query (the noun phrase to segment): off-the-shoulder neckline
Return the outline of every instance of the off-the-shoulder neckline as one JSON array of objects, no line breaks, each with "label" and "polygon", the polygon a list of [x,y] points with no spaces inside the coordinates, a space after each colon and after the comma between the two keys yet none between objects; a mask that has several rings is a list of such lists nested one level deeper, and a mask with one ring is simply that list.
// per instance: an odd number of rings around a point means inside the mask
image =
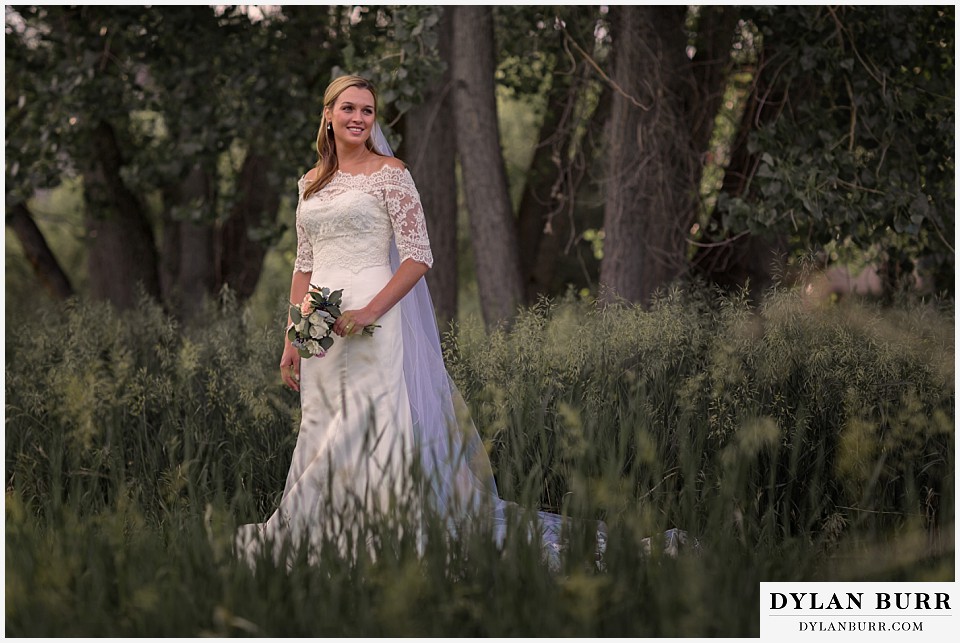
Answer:
[{"label": "off-the-shoulder neckline", "polygon": [[[401,173],[407,171],[407,167],[394,167],[389,164],[384,164],[383,166],[371,173],[351,173],[338,169],[336,173],[349,177],[358,177],[371,178],[387,170],[392,170]],[[299,182],[303,182],[307,180],[307,175],[305,174],[300,178]]]}]

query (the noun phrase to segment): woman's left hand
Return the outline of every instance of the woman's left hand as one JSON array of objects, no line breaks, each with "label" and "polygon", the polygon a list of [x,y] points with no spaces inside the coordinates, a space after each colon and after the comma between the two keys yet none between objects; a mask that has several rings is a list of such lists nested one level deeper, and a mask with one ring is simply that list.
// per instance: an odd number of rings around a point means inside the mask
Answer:
[{"label": "woman's left hand", "polygon": [[334,324],[333,328],[333,332],[339,336],[344,337],[362,332],[363,327],[374,324],[377,320],[377,316],[365,308],[361,309],[344,311]]}]

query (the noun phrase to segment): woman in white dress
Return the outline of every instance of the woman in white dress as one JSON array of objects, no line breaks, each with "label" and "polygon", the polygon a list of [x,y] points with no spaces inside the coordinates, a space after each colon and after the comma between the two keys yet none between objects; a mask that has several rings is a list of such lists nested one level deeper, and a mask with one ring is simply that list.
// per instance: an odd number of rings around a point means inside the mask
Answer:
[{"label": "woman in white dress", "polygon": [[[279,508],[264,524],[242,526],[236,542],[251,561],[263,540],[320,544],[319,529],[363,512],[387,511],[392,499],[415,496],[444,518],[452,534],[467,520],[489,520],[497,544],[505,538],[508,511],[520,508],[499,498],[487,454],[444,365],[432,305],[423,277],[433,262],[419,194],[404,163],[393,158],[376,122],[376,93],[371,83],[355,75],[335,79],[326,90],[317,147],[319,163],[300,181],[296,224],[298,244],[289,301],[301,303],[311,284],[344,291],[340,317],[332,328],[338,338],[323,358],[302,359],[288,338],[279,364],[283,381],[301,395],[302,415],[300,431]],[[563,518],[539,511],[528,534],[540,538],[549,567],[558,567]],[[408,465],[416,458],[424,477],[412,482]],[[379,325],[372,337],[361,332],[365,325]],[[605,544],[603,524],[597,529],[599,549]]]}]

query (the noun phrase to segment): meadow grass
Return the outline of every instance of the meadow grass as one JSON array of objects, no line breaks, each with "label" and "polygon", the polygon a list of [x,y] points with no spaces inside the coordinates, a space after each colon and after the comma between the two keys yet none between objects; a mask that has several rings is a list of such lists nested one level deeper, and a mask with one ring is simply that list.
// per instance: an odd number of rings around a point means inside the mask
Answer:
[{"label": "meadow grass", "polygon": [[[312,565],[296,551],[290,567],[265,556],[253,571],[232,554],[233,533],[238,524],[263,521],[273,511],[282,489],[299,422],[298,400],[276,377],[281,334],[253,323],[250,314],[227,300],[211,307],[202,323],[183,327],[149,302],[122,315],[102,305],[74,300],[63,310],[44,309],[8,322],[6,353],[6,634],[12,636],[386,636],[757,636],[759,583],[763,580],[953,580],[954,507],[954,311],[925,306],[882,309],[865,304],[814,306],[794,292],[773,292],[758,308],[735,296],[673,291],[646,309],[622,305],[601,309],[571,300],[543,303],[524,311],[510,329],[491,332],[468,322],[446,340],[446,360],[491,454],[501,495],[522,505],[607,522],[609,535],[603,570],[597,568],[588,529],[572,529],[560,574],[548,571],[519,521],[498,552],[485,525],[472,525],[452,540],[437,517],[424,521],[429,546],[418,556],[410,511],[365,522],[360,537],[375,547],[346,553],[332,543]],[[678,526],[701,540],[703,549],[673,558],[642,552],[641,539]]]}]

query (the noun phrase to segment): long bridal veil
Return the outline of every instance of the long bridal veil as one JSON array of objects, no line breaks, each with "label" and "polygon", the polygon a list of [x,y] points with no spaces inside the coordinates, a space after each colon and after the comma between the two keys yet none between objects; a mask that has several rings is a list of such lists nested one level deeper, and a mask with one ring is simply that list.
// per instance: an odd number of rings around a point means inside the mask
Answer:
[{"label": "long bridal veil", "polygon": [[[456,531],[464,520],[489,520],[496,543],[502,544],[506,534],[509,511],[519,507],[500,498],[486,449],[471,419],[466,406],[445,366],[433,304],[425,278],[421,279],[400,302],[402,323],[403,371],[412,419],[415,448],[422,473],[423,495],[431,509],[444,518],[450,531]],[[545,556],[552,567],[558,566],[563,518],[556,514],[537,512],[536,517]],[[387,156],[394,156],[378,124],[371,135],[376,151]],[[394,239],[390,252],[391,269],[399,268],[399,254]],[[605,547],[605,525],[598,523],[598,549]]]},{"label": "long bridal veil", "polygon": [[[445,367],[432,303],[427,285],[422,278],[401,302],[403,345],[403,369],[412,420],[415,448],[423,474],[423,495],[432,510],[441,516],[454,533],[465,520],[489,520],[496,543],[501,545],[506,536],[509,510],[521,508],[500,498],[487,452],[463,400]],[[564,518],[556,514],[537,512],[536,521],[545,557],[551,568],[558,568]],[[605,526],[598,522],[597,537],[600,552],[605,546]],[[400,263],[395,243],[391,249],[391,262],[394,269]]]}]

